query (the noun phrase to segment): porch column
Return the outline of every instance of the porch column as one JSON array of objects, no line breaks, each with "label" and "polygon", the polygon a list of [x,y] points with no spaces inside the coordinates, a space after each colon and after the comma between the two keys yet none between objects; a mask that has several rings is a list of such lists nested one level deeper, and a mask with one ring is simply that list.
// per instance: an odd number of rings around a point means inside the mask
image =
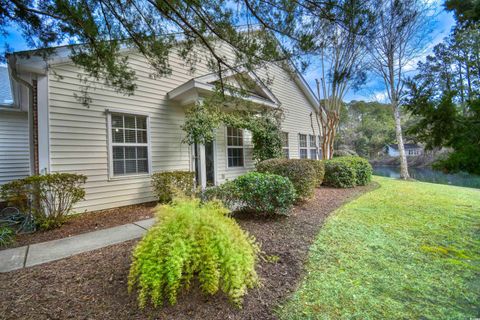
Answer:
[{"label": "porch column", "polygon": [[204,144],[200,144],[199,146],[198,144],[199,160],[199,168],[200,172],[199,176],[200,184],[203,191],[206,187],[207,185],[206,168],[206,163],[205,146]]}]

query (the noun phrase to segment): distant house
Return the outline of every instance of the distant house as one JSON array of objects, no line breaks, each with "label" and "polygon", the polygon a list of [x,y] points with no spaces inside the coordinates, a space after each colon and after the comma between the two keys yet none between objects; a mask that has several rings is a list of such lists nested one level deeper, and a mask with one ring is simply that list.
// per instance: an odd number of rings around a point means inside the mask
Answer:
[{"label": "distant house", "polygon": [[[404,145],[406,156],[416,156],[420,155],[424,153],[423,147],[417,144],[407,144],[409,143],[405,144]],[[394,157],[398,157],[399,155],[398,144],[388,144],[390,145],[386,145],[385,151],[389,156]]]}]

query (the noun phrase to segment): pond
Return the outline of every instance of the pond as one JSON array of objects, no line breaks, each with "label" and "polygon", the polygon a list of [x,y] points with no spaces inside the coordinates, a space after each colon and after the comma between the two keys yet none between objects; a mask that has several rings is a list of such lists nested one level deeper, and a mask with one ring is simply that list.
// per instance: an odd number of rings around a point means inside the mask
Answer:
[{"label": "pond", "polygon": [[[421,181],[440,184],[444,184],[467,187],[480,189],[480,176],[468,174],[463,172],[452,174],[448,174],[428,168],[412,168],[409,168],[410,176],[414,179]],[[373,169],[375,175],[396,178],[400,178],[400,168],[395,166],[374,166]]]}]

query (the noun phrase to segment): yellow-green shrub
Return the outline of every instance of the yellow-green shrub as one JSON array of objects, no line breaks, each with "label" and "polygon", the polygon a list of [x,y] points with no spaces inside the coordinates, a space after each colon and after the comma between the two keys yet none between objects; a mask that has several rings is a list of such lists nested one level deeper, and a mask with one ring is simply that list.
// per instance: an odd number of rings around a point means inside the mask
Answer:
[{"label": "yellow-green shrub", "polygon": [[201,204],[199,200],[193,199],[175,199],[171,205],[159,206],[157,213],[157,222],[147,233],[134,250],[132,263],[129,276],[129,289],[138,288],[138,300],[140,307],[144,307],[149,301],[155,306],[161,306],[166,299],[172,304],[176,304],[178,292],[182,289],[188,289],[195,277],[204,293],[213,295],[219,290],[223,291],[235,305],[239,305],[248,289],[257,284],[258,279],[255,270],[255,266],[259,249],[255,243],[254,239],[241,229],[235,221],[227,215],[228,211],[218,202],[214,201]]},{"label": "yellow-green shrub", "polygon": [[195,185],[194,182],[194,172],[186,171],[166,171],[164,172],[157,172],[152,175],[152,185],[160,203],[166,203],[171,202],[177,192],[189,196],[194,192]]}]

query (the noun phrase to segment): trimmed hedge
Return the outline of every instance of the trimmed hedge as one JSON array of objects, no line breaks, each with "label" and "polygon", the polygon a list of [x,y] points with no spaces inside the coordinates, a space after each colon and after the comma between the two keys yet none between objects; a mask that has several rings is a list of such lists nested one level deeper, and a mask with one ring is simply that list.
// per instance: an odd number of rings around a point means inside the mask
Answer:
[{"label": "trimmed hedge", "polygon": [[292,183],[297,193],[297,200],[303,200],[308,198],[313,195],[317,181],[317,173],[315,168],[310,161],[306,161],[303,159],[268,159],[257,164],[256,168],[258,172],[276,174],[288,178]]},{"label": "trimmed hedge", "polygon": [[296,192],[294,186],[288,178],[273,174],[255,172],[251,172],[238,177],[234,181],[229,181],[220,186],[208,189],[204,193],[206,199],[210,199],[215,198],[220,200],[227,206],[233,209],[241,209],[257,213],[276,214],[287,214],[291,209],[296,198]]},{"label": "trimmed hedge", "polygon": [[325,166],[324,162],[320,160],[308,159],[301,159],[302,161],[306,161],[310,163],[314,167],[316,174],[316,179],[317,179],[316,183],[316,187],[320,187],[322,184],[324,179],[325,171]]},{"label": "trimmed hedge", "polygon": [[243,298],[248,289],[258,285],[258,278],[255,267],[258,258],[259,248],[254,239],[238,225],[233,218],[228,217],[228,210],[218,202],[209,202],[202,204],[196,199],[181,198],[172,200],[172,204],[160,206],[157,210],[157,222],[147,233],[134,249],[128,280],[128,288],[130,293],[136,288],[139,306],[143,308],[150,303],[155,307],[162,306],[166,300],[172,305],[176,303],[178,294],[184,290],[188,290],[193,284],[198,284],[202,292],[212,296],[220,290],[237,306],[241,305]]},{"label": "trimmed hedge", "polygon": [[368,161],[360,157],[351,156],[347,157],[340,157],[328,160],[325,161],[325,177],[324,184],[339,188],[348,188],[368,184],[371,180],[372,172],[372,168]]},{"label": "trimmed hedge", "polygon": [[164,172],[157,172],[152,175],[152,184],[154,191],[158,198],[160,203],[166,203],[171,202],[174,197],[177,193],[180,193],[187,196],[191,196],[194,192],[195,188],[194,180],[195,174],[194,172],[186,171],[168,171]]}]

